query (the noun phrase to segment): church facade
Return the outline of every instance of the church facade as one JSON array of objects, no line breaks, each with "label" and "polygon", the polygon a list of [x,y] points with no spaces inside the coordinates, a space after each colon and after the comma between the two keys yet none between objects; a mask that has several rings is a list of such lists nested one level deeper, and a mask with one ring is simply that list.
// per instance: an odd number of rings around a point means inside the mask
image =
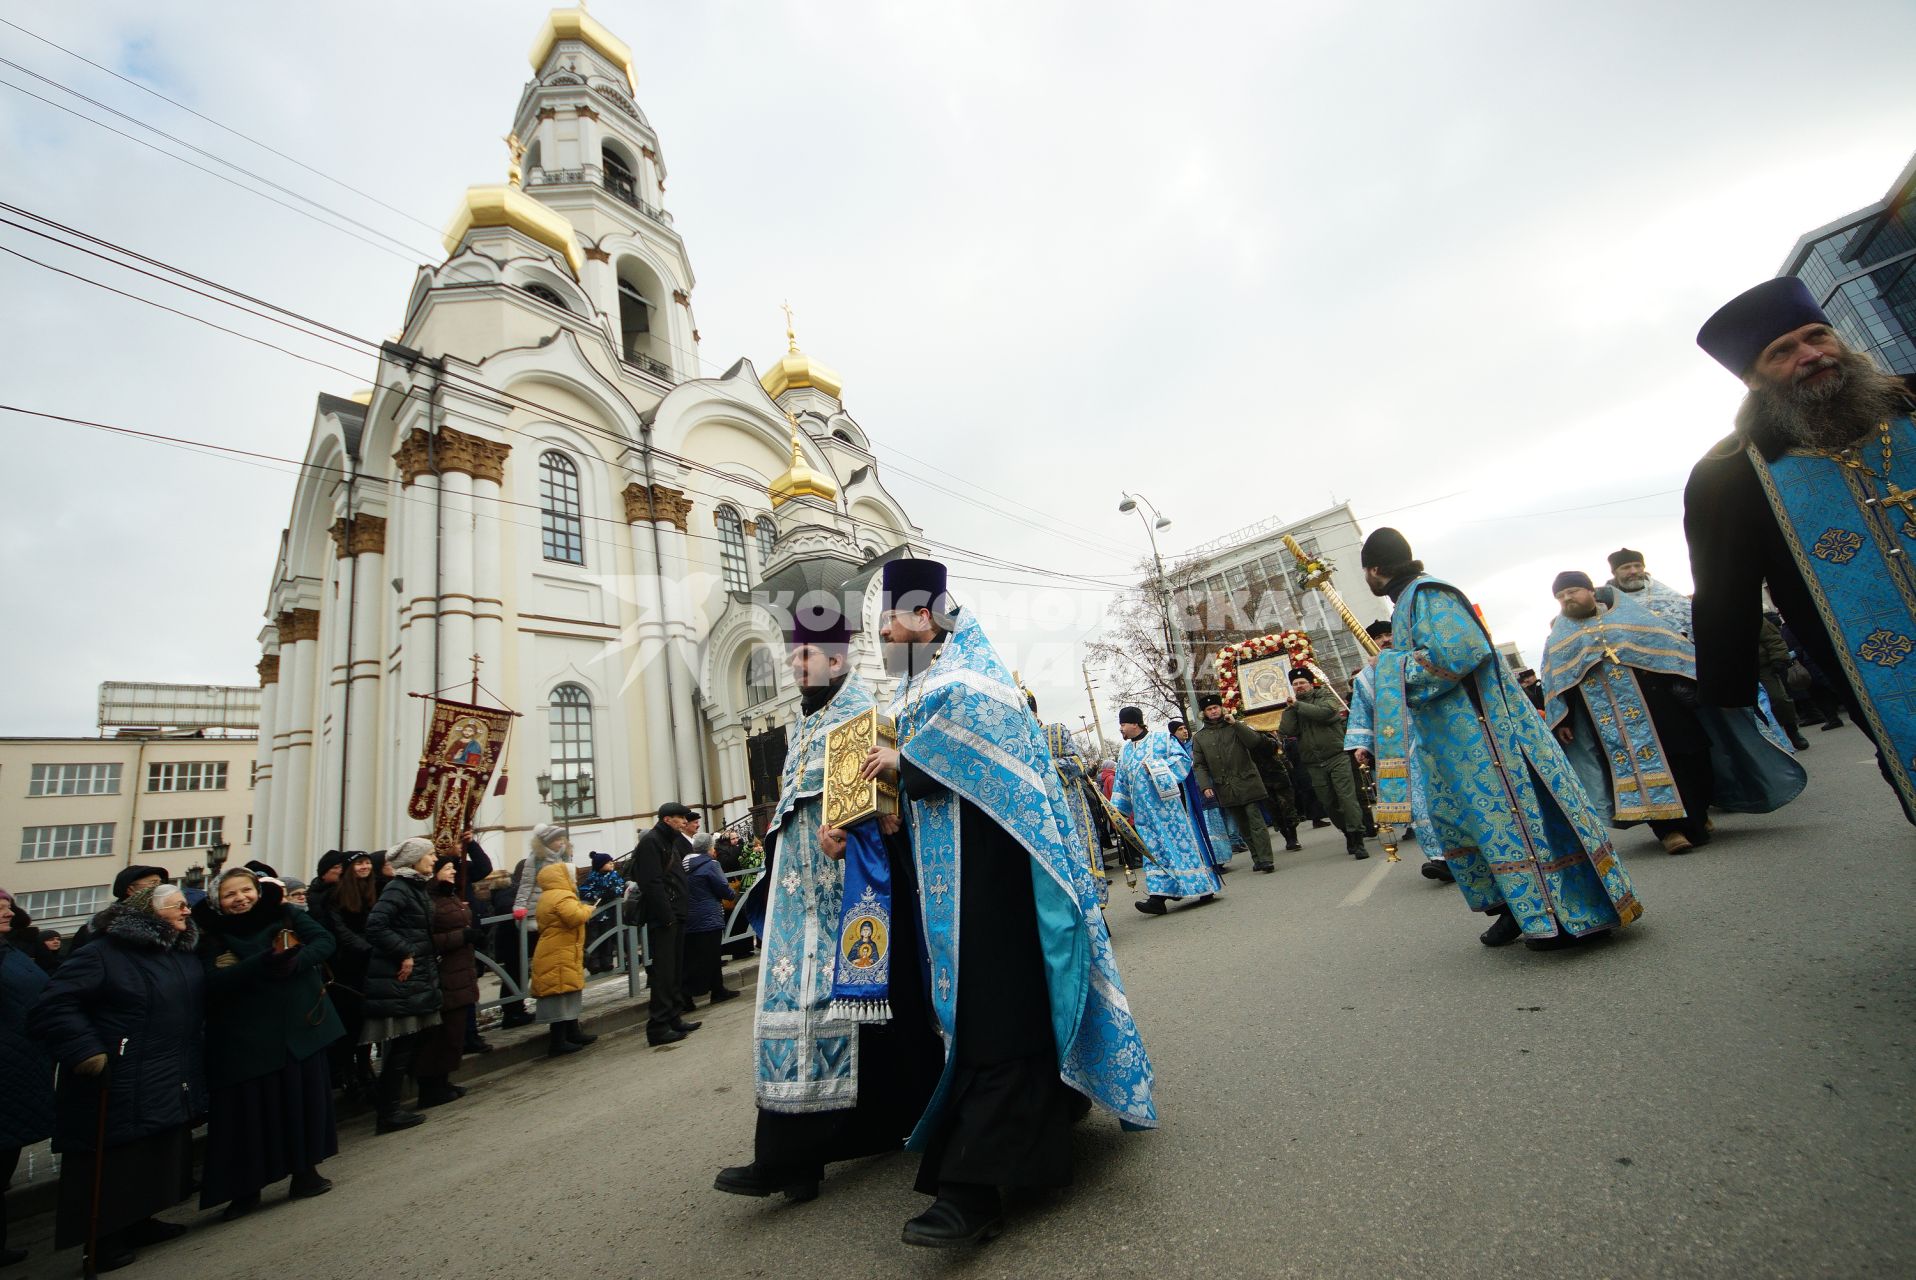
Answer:
[{"label": "church facade", "polygon": [[397,337],[383,346],[371,390],[350,399],[321,395],[269,590],[261,647],[262,720],[255,774],[255,857],[303,874],[326,848],[379,848],[423,829],[407,812],[430,694],[477,701],[518,711],[501,769],[509,781],[482,802],[476,822],[483,843],[511,866],[533,824],[565,820],[577,851],[621,852],[671,799],[703,807],[711,827],[743,817],[762,794],[797,706],[772,615],[751,599],[769,569],[803,545],[829,546],[844,560],[874,559],[910,542],[918,530],[881,483],[866,433],[844,409],[838,377],[796,345],[762,375],[743,358],[718,377],[701,376],[690,258],[664,203],[666,171],[659,140],[637,103],[630,50],[580,8],[550,14],[531,52],[534,71],[512,119],[515,159],[507,183],[468,189],[446,236],[447,259],[418,272]]}]

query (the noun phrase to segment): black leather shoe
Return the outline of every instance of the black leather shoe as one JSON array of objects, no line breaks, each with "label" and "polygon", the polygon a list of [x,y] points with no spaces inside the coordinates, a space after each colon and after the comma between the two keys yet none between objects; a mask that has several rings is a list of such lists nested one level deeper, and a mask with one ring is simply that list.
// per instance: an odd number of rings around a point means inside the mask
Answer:
[{"label": "black leather shoe", "polygon": [[1201,905],[1209,902],[1214,901],[1215,895],[1211,893],[1206,893],[1201,895],[1195,900],[1194,905]]},{"label": "black leather shoe", "polygon": [[424,1122],[425,1117],[417,1112],[410,1110],[395,1110],[378,1117],[375,1130],[376,1135],[382,1135],[416,1127]]},{"label": "black leather shoe", "polygon": [[466,1089],[461,1086],[447,1084],[443,1086],[421,1088],[417,1106],[423,1110],[455,1102],[466,1095]]},{"label": "black leather shoe", "polygon": [[221,1220],[225,1222],[235,1221],[255,1211],[260,1206],[260,1196],[255,1193],[248,1196],[233,1198],[221,1216]]},{"label": "black leather shoe", "polygon": [[7,1248],[0,1248],[0,1266],[10,1266],[15,1265],[23,1261],[29,1256],[26,1250]]},{"label": "black leather shoe", "polygon": [[741,992],[722,987],[712,991],[710,1003],[716,1004],[740,998]]},{"label": "black leather shoe", "polygon": [[728,1167],[721,1170],[715,1178],[714,1189],[731,1194],[763,1198],[780,1192],[792,1203],[806,1202],[817,1198],[822,1174],[817,1170],[796,1170],[769,1168],[756,1162],[748,1165]]},{"label": "black leather shoe", "polygon": [[1427,859],[1420,865],[1420,874],[1426,878],[1439,881],[1454,882],[1454,875],[1446,863]]},{"label": "black leather shoe", "polygon": [[508,1030],[523,1026],[530,1025],[536,1020],[534,1015],[528,1012],[523,1012],[515,1014],[508,1013],[502,1020],[500,1028]]},{"label": "black leather shoe", "polygon": [[1168,913],[1168,908],[1163,898],[1157,895],[1153,895],[1146,899],[1134,901],[1133,905],[1136,910],[1147,915],[1162,916]]},{"label": "black leather shoe", "polygon": [[126,1245],[137,1247],[149,1246],[169,1242],[187,1233],[187,1226],[166,1222],[150,1217],[119,1232],[119,1240]]},{"label": "black leather shoe", "polygon": [[1522,936],[1522,929],[1512,913],[1506,911],[1499,914],[1494,923],[1480,935],[1480,941],[1484,946],[1493,947],[1504,946],[1516,941]]},{"label": "black leather shoe", "polygon": [[1311,823],[1312,829],[1319,829],[1332,825],[1328,819],[1312,819]]},{"label": "black leather shoe", "polygon": [[1287,842],[1284,847],[1286,851],[1300,851],[1302,846],[1296,839],[1294,834],[1287,836]]},{"label": "black leather shoe", "polygon": [[578,1053],[583,1050],[583,1046],[562,1037],[549,1043],[547,1053],[548,1058],[556,1058]]},{"label": "black leather shoe", "polygon": [[120,1270],[132,1264],[137,1256],[134,1250],[123,1245],[109,1246],[103,1241],[99,1247],[94,1269],[96,1273],[102,1273]]},{"label": "black leather shoe", "polygon": [[687,1034],[668,1027],[658,1032],[648,1028],[647,1035],[648,1044],[654,1047],[676,1043],[685,1039]]},{"label": "black leather shoe", "polygon": [[688,1021],[681,1018],[673,1020],[673,1029],[683,1034],[687,1034],[698,1029],[702,1026],[702,1022],[696,1021]]},{"label": "black leather shoe", "polygon": [[315,1170],[305,1173],[295,1174],[291,1180],[289,1191],[289,1198],[313,1198],[326,1193],[333,1189],[333,1183]]},{"label": "black leather shoe", "polygon": [[1253,866],[1253,871],[1263,873],[1273,873],[1275,869],[1274,864],[1268,863]]},{"label": "black leather shoe", "polygon": [[1001,1209],[968,1208],[955,1201],[941,1196],[924,1212],[906,1223],[902,1232],[902,1241],[909,1245],[934,1248],[953,1248],[984,1242],[1001,1234],[1004,1224]]}]

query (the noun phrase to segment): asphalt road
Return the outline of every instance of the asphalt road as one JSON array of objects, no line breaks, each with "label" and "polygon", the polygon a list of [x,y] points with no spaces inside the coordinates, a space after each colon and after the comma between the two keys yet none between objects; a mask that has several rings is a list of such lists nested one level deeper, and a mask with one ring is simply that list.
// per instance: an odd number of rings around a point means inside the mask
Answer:
[{"label": "asphalt road", "polygon": [[[1615,940],[1560,953],[1484,949],[1455,889],[1420,878],[1414,860],[1352,862],[1331,830],[1311,832],[1274,876],[1252,876],[1244,856],[1217,903],[1146,919],[1117,884],[1110,918],[1128,991],[1156,1065],[1162,1129],[1129,1136],[1099,1113],[1077,1130],[1078,1183],[1071,1192],[1016,1207],[1006,1236],[964,1255],[901,1246],[899,1225],[922,1208],[905,1155],[835,1169],[818,1201],[796,1206],[714,1193],[712,1172],[751,1154],[750,1002],[724,1007],[685,1045],[652,1051],[637,1031],[606,1037],[586,1053],[498,1074],[409,1134],[373,1138],[367,1118],[346,1127],[327,1198],[268,1205],[235,1225],[183,1211],[169,1216],[204,1224],[126,1273],[152,1277],[809,1276],[1847,1277],[1916,1275],[1912,1063],[1916,843],[1854,730],[1812,735],[1811,788],[1791,808],[1766,818],[1720,817],[1717,842],[1692,856],[1669,858],[1640,829],[1618,837],[1647,914]],[[47,1257],[47,1219],[15,1230],[36,1256],[18,1275],[74,1275],[74,1252]]]}]

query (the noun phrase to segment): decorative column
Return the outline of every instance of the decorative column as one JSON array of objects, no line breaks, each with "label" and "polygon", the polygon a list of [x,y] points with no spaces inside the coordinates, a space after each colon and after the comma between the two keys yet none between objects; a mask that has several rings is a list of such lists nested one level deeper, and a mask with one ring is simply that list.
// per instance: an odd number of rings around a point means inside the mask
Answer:
[{"label": "decorative column", "polygon": [[614,333],[618,330],[618,299],[615,273],[611,265],[609,252],[595,247],[583,246],[585,261],[583,277],[580,282],[595,308],[611,320]]},{"label": "decorative column", "polygon": [[642,699],[642,739],[647,762],[647,792],[636,800],[635,810],[650,810],[670,799],[677,784],[668,737],[669,698],[666,671],[666,632],[659,563],[655,555],[652,496],[643,485],[629,484],[623,494],[634,560],[636,623],[627,662],[638,669]]},{"label": "decorative column", "polygon": [[275,820],[280,836],[271,852],[275,856],[295,855],[310,847],[314,837],[313,806],[313,757],[314,719],[317,700],[320,613],[314,608],[297,608],[280,614],[279,628],[282,665],[290,653],[293,667],[282,692],[286,697],[285,759],[276,762],[275,777],[279,793],[279,815]]},{"label": "decorative column", "polygon": [[381,678],[384,667],[382,612],[380,607],[388,591],[384,574],[385,518],[362,513],[341,522],[336,531],[340,555],[351,557],[352,568],[343,610],[350,619],[350,659],[346,661],[346,716],[337,728],[344,763],[345,819],[339,847],[346,849],[368,849],[381,838],[375,808],[378,792],[381,726],[379,720]]},{"label": "decorative column", "polygon": [[412,771],[421,750],[423,729],[421,704],[407,695],[431,690],[436,628],[436,558],[439,480],[432,470],[433,457],[426,431],[415,427],[395,453],[395,472],[400,480],[400,537],[397,552],[402,589],[398,594],[393,635],[398,652],[398,684],[391,692],[393,733],[388,740],[390,792],[384,800],[377,839],[394,839],[418,826],[404,811],[410,799]]},{"label": "decorative column", "polygon": [[702,793],[699,759],[701,740],[693,697],[694,678],[690,657],[696,650],[696,639],[689,620],[689,602],[686,582],[695,568],[688,556],[686,535],[692,503],[679,491],[657,485],[654,491],[654,525],[660,535],[661,589],[677,769],[678,796],[688,804]]},{"label": "decorative column", "polygon": [[440,481],[443,497],[443,526],[441,532],[441,572],[439,594],[440,657],[434,687],[458,686],[458,692],[451,695],[463,699],[471,672],[470,659],[474,652],[474,630],[472,476],[468,469],[452,469],[447,449],[442,448]]},{"label": "decorative column", "polygon": [[[473,575],[474,649],[482,661],[479,677],[492,693],[503,699],[506,689],[502,555],[502,542],[512,525],[501,502],[504,466],[510,447],[502,443],[483,442],[489,446],[476,459],[472,478],[473,522]],[[489,788],[478,809],[478,823],[488,826],[502,819],[506,798],[493,796]],[[481,701],[498,701],[482,691]]]},{"label": "decorative column", "polygon": [[[275,651],[263,655],[257,667],[261,690],[261,699],[253,783],[254,849],[269,847],[274,794],[273,781],[273,738],[279,679],[279,657]],[[276,645],[276,633],[272,644]]]}]

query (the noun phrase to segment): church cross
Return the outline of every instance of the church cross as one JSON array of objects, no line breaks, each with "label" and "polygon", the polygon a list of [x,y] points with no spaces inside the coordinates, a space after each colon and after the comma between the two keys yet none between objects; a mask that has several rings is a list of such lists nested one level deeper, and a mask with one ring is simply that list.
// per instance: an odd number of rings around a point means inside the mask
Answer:
[{"label": "church cross", "polygon": [[792,351],[798,351],[796,342],[794,316],[793,310],[788,301],[783,303],[781,308],[786,318],[788,342]]},{"label": "church cross", "polygon": [[480,654],[474,653],[470,658],[472,666],[471,691],[470,700],[475,706],[478,702],[480,686],[479,681],[479,671],[482,661]]}]

